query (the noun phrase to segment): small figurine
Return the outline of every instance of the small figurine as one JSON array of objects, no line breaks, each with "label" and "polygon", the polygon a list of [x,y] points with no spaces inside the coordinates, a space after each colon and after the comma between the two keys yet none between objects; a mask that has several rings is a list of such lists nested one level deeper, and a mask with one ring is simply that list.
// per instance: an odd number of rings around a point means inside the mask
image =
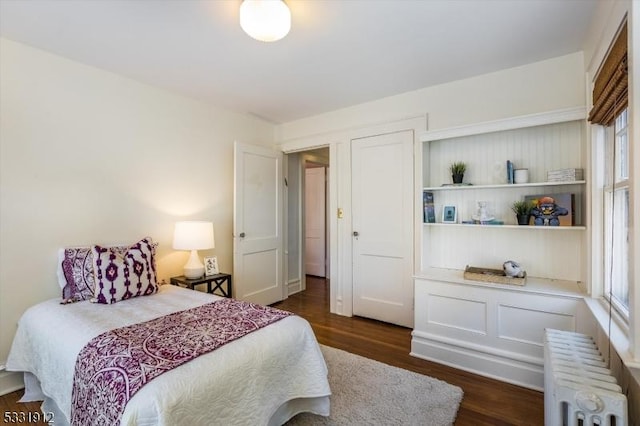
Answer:
[{"label": "small figurine", "polygon": [[552,197],[546,196],[539,199],[535,207],[531,210],[531,214],[534,218],[534,225],[539,226],[559,226],[560,222],[557,216],[564,216],[569,214],[567,209],[557,205]]},{"label": "small figurine", "polygon": [[526,277],[526,272],[521,268],[520,264],[514,261],[510,260],[503,263],[503,270],[506,276],[522,278]]}]

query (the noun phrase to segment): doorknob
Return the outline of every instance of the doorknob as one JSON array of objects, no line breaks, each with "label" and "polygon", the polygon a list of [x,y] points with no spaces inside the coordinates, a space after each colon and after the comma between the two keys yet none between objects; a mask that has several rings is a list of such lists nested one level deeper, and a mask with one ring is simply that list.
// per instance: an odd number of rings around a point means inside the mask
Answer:
[{"label": "doorknob", "polygon": [[354,237],[358,237],[359,235],[360,234],[356,231],[354,231],[353,234]]},{"label": "doorknob", "polygon": [[239,235],[240,238],[244,238],[245,237],[245,233],[243,232],[242,231]]}]

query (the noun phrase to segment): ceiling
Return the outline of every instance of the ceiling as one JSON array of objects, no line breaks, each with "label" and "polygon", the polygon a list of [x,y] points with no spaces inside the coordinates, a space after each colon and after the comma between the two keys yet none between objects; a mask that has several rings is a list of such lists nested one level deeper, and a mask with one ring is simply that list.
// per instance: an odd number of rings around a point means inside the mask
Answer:
[{"label": "ceiling", "polygon": [[238,25],[239,0],[0,0],[0,32],[1,36],[97,67],[236,111],[254,115],[275,123],[282,123],[417,89],[580,51],[598,0],[287,0],[292,12],[292,29],[288,36],[279,42],[265,43],[250,39]]}]

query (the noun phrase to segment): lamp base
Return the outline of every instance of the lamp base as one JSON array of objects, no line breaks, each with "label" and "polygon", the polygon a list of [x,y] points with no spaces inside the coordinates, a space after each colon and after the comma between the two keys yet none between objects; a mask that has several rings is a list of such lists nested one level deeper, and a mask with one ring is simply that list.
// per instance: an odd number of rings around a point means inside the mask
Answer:
[{"label": "lamp base", "polygon": [[195,279],[203,277],[205,269],[203,264],[200,260],[196,250],[191,250],[191,254],[187,263],[184,267],[184,276],[189,279]]}]

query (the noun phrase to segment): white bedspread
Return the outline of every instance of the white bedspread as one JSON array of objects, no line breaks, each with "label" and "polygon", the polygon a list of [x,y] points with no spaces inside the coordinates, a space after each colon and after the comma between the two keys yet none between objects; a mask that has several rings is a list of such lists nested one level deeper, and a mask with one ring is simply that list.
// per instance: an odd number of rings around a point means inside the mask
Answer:
[{"label": "white bedspread", "polygon": [[[329,415],[328,397],[330,393],[325,362],[312,330],[307,321],[297,316],[285,318],[159,376],[141,389],[129,402],[123,414],[121,425],[258,425],[283,422],[296,412],[310,409],[321,415]],[[55,418],[55,425],[67,423],[70,416],[73,372],[78,353],[90,339],[107,330],[149,320],[162,315],[194,307],[212,301],[216,296],[172,286],[164,285],[156,295],[140,297],[110,305],[81,302],[61,306],[58,299],[49,300],[27,310],[21,319],[7,362],[7,370],[29,372],[38,377],[43,394],[54,401],[66,419]],[[310,405],[298,398],[309,398]]]}]

